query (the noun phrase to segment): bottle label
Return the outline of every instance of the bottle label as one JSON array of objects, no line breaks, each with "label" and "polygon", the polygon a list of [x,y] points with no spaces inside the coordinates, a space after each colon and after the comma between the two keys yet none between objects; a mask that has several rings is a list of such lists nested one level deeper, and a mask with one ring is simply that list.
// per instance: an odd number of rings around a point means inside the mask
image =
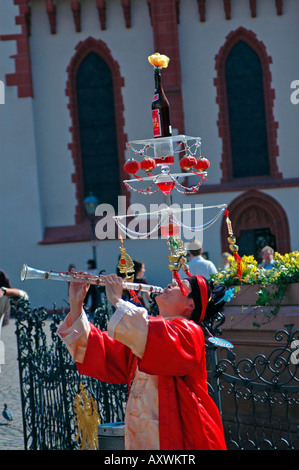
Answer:
[{"label": "bottle label", "polygon": [[156,109],[152,110],[153,131],[154,138],[155,137],[159,137],[162,135],[161,124],[160,113],[159,109]]},{"label": "bottle label", "polygon": [[168,164],[166,165],[174,164],[174,156],[161,156],[159,157],[155,157],[155,161],[157,166],[163,165]]},{"label": "bottle label", "polygon": [[152,103],[153,102],[154,102],[158,100],[159,98],[159,94],[155,94],[153,97]]}]

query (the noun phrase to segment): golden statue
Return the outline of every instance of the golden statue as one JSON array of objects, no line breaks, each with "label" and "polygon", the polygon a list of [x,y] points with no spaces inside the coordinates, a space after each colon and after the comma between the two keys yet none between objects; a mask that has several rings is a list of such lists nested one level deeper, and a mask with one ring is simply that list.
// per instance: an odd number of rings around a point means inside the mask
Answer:
[{"label": "golden statue", "polygon": [[85,385],[80,383],[80,393],[76,394],[74,401],[74,412],[76,416],[75,425],[78,426],[77,433],[75,438],[75,442],[77,442],[81,435],[81,450],[87,449],[88,450],[98,450],[98,425],[100,424],[100,420],[99,415],[97,411],[97,405],[95,401],[92,397],[88,397],[85,389]]}]

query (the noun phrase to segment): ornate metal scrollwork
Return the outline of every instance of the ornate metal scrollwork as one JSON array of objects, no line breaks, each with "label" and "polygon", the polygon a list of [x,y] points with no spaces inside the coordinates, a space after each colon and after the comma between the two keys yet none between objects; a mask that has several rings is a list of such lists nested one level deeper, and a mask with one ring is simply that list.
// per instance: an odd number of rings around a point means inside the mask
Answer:
[{"label": "ornate metal scrollwork", "polygon": [[[127,394],[127,386],[106,384],[91,378],[79,375],[75,364],[65,346],[59,338],[56,332],[66,312],[58,312],[54,305],[54,313],[49,313],[43,308],[31,308],[29,302],[22,302],[13,308],[12,315],[15,316],[22,404],[24,429],[24,443],[25,449],[77,449],[80,445],[75,441],[76,430],[73,406],[75,395],[79,390],[80,382],[83,382],[90,395],[95,398],[102,423],[119,421],[123,421]],[[103,304],[91,320],[98,326],[105,330],[109,311],[106,304]]]},{"label": "ornate metal scrollwork", "polygon": [[[268,355],[258,354],[253,359],[245,358],[237,359],[235,355],[228,351],[227,356],[218,360],[214,358],[215,369],[212,375],[217,386],[217,390],[214,389],[220,404],[225,427],[227,444],[230,449],[299,449],[299,414],[298,410],[299,398],[299,354],[294,354],[294,345],[299,345],[299,330],[293,330],[294,325],[286,325],[284,330],[276,331],[275,339],[280,345],[272,350]],[[216,354],[214,350],[210,348],[210,354]]]},{"label": "ornate metal scrollwork", "polygon": [[[285,329],[277,331],[275,335],[277,346],[267,356],[259,353],[252,358],[238,358],[230,349],[221,350],[211,343],[207,344],[207,361],[209,390],[222,414],[228,449],[299,449],[299,415],[298,411],[299,397],[299,330],[294,330],[294,325],[286,325]],[[119,385],[107,384],[88,377],[80,376],[73,361],[66,348],[55,333],[66,312],[58,312],[54,305],[54,311],[50,314],[43,308],[32,309],[28,301],[20,301],[11,313],[15,316],[24,428],[24,439],[25,449],[77,449],[75,419],[73,407],[74,399],[82,381],[87,391],[96,401],[101,423],[123,421],[127,396],[127,387]],[[105,297],[101,306],[90,320],[102,330],[106,329],[110,312]],[[225,318],[220,313],[208,327],[212,335],[220,335]],[[153,301],[151,314],[157,315],[157,310]]]}]

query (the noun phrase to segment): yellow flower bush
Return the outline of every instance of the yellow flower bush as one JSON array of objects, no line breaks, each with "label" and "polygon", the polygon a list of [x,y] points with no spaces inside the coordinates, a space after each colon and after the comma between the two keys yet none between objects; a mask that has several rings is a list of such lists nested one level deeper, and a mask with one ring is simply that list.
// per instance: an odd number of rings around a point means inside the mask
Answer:
[{"label": "yellow flower bush", "polygon": [[299,282],[299,254],[298,250],[293,252],[282,255],[276,252],[274,258],[276,262],[275,271],[273,271],[272,282],[279,282],[290,283]]},{"label": "yellow flower bush", "polygon": [[237,264],[232,256],[229,257],[230,264],[230,268],[227,270],[219,272],[213,276],[214,282],[217,284],[233,285],[246,284],[285,284],[299,282],[299,252],[297,251],[296,251],[282,255],[276,251],[274,256],[275,262],[273,269],[267,270],[259,268],[258,263],[253,256],[243,256],[242,258],[243,270],[241,282],[237,276]]},{"label": "yellow flower bush", "polygon": [[148,61],[155,67],[159,67],[166,68],[168,67],[169,60],[170,60],[167,56],[156,52],[157,53],[155,53],[148,57]]},{"label": "yellow flower bush", "polygon": [[[299,282],[299,252],[295,251],[284,255],[276,252],[274,256],[275,263],[272,269],[267,270],[259,267],[257,262],[253,256],[242,256],[243,271],[241,280],[237,275],[237,265],[233,257],[229,257],[230,265],[229,269],[219,272],[212,276],[215,284],[223,284],[229,286],[235,286],[235,294],[241,289],[240,285],[259,284],[256,300],[256,305],[261,307],[266,306],[273,306],[269,312],[263,309],[261,311],[264,315],[264,323],[270,321],[273,316],[277,315],[282,300],[290,284]],[[254,321],[252,326],[260,327],[260,323]],[[270,284],[275,288],[268,289]]]}]

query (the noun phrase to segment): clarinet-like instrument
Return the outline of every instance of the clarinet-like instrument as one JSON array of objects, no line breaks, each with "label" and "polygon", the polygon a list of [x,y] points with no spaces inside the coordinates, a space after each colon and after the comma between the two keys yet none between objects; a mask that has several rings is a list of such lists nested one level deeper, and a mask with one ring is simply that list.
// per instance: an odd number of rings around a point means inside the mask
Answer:
[{"label": "clarinet-like instrument", "polygon": [[[35,269],[24,264],[21,271],[21,280],[24,281],[30,279],[47,279],[61,281],[73,282],[77,282],[98,285],[105,285],[105,275],[95,275],[87,273],[82,273],[82,274],[74,272],[44,271]],[[160,287],[146,284],[142,284],[130,282],[123,280],[123,288],[127,290],[131,290],[139,292],[146,292],[155,294],[162,293],[164,289]]]}]

